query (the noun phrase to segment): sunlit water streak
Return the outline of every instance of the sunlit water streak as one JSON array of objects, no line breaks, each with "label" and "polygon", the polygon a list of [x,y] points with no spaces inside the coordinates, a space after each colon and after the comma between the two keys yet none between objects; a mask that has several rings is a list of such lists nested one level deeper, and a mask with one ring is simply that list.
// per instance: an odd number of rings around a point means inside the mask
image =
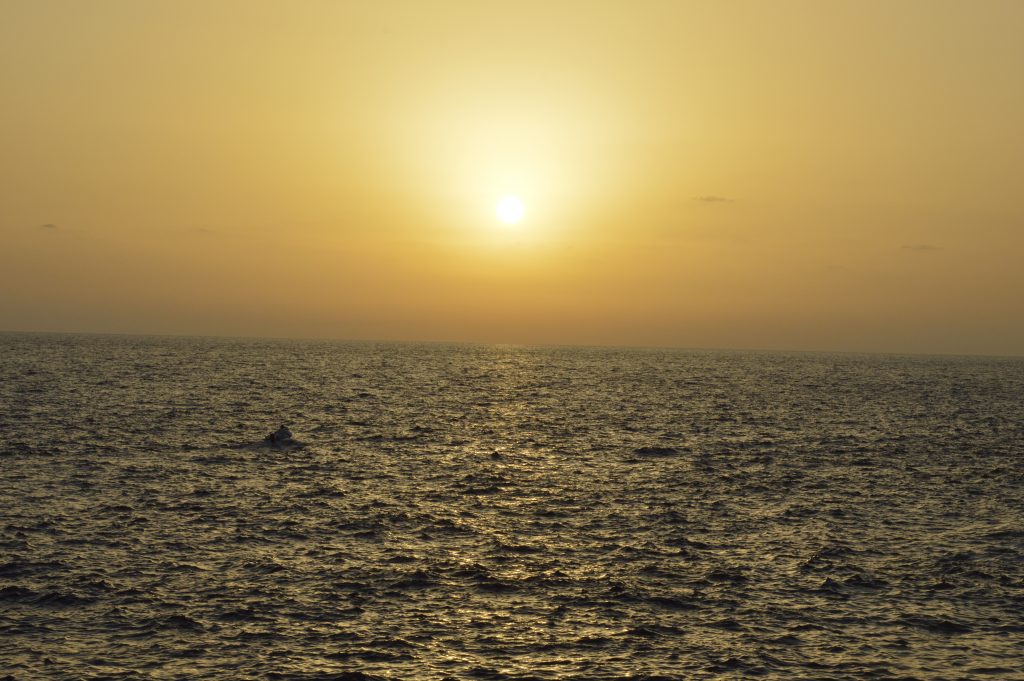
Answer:
[{"label": "sunlit water streak", "polygon": [[[0,679],[120,679],[609,679],[613,678],[918,679],[1024,678],[1024,361],[1003,359],[334,343],[7,334],[0,344]],[[261,438],[285,421],[305,447],[288,453],[261,445]]]}]

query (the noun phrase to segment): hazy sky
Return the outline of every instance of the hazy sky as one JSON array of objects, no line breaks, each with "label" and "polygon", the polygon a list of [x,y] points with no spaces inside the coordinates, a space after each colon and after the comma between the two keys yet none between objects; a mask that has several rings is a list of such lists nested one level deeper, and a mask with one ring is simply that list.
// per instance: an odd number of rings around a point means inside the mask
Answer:
[{"label": "hazy sky", "polygon": [[[0,329],[708,347],[1024,354],[1024,1],[604,2],[340,2],[0,0]],[[510,227],[495,218],[496,201],[508,193],[523,198],[527,217]]]}]

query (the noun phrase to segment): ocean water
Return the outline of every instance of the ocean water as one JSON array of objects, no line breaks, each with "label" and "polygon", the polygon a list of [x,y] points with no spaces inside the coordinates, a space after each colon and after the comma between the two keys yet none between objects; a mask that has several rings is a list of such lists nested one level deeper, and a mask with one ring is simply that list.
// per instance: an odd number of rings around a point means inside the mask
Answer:
[{"label": "ocean water", "polygon": [[[8,334],[0,344],[0,679],[1024,679],[1024,359],[348,343]],[[261,440],[284,422],[303,446],[278,450]]]}]

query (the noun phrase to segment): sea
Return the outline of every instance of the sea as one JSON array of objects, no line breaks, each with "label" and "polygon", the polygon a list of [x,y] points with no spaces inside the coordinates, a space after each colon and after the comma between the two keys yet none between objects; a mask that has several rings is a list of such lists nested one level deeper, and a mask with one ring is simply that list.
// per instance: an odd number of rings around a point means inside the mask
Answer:
[{"label": "sea", "polygon": [[[0,336],[0,679],[440,680],[893,679],[1024,679],[1024,358],[1005,358],[29,334]],[[285,423],[295,440],[281,445],[263,439]]]}]

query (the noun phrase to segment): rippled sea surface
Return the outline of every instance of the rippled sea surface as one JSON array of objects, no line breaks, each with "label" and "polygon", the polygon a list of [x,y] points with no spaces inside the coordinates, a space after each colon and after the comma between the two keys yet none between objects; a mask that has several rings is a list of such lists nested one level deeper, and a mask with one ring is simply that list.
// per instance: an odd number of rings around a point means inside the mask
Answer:
[{"label": "rippled sea surface", "polygon": [[[9,334],[0,345],[0,679],[1022,679],[1024,666],[1024,359],[1011,359],[384,344]],[[285,422],[304,446],[280,451],[260,440]]]}]

